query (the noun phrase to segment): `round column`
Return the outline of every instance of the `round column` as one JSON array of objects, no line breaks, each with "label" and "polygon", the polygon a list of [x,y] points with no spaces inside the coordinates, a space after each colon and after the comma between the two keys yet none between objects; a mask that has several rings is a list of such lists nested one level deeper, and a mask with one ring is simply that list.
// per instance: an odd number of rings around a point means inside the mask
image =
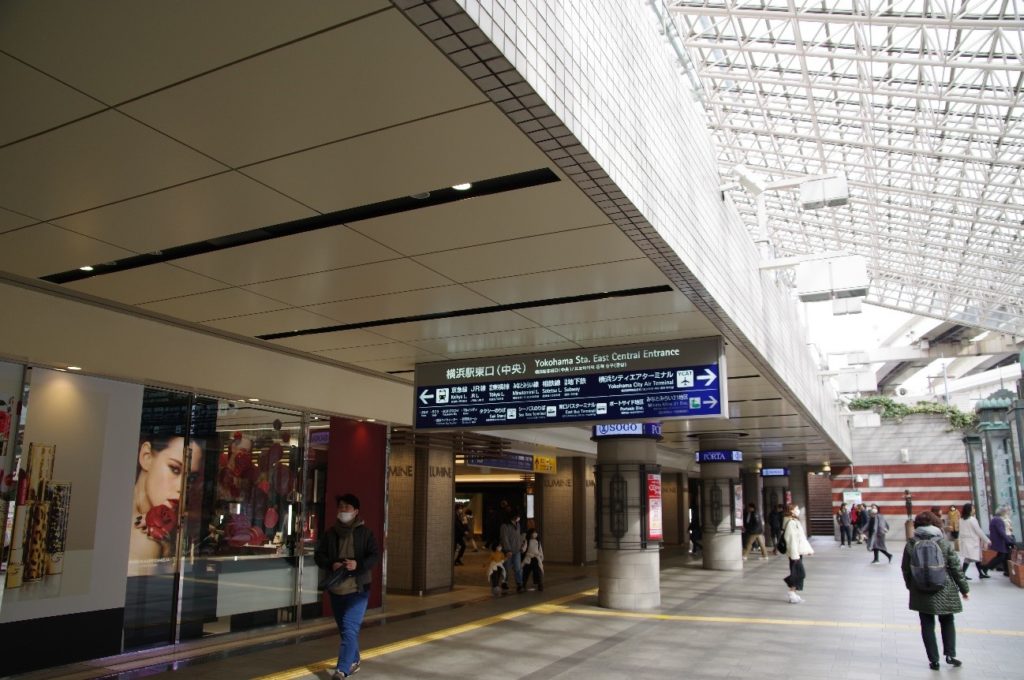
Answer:
[{"label": "round column", "polygon": [[[711,570],[737,571],[743,569],[741,531],[742,521],[737,521],[737,502],[740,517],[742,517],[742,488],[740,468],[742,453],[738,448],[738,436],[734,434],[699,435],[698,461],[700,465],[702,484],[700,503],[701,510],[703,553],[703,568]],[[738,488],[740,498],[736,497]]]},{"label": "round column", "polygon": [[660,438],[660,424],[618,424],[594,427],[594,438],[597,443],[596,487],[595,500],[598,558],[599,606],[624,610],[648,610],[660,607],[660,544],[662,539],[660,481],[660,467],[657,463],[656,443]]}]

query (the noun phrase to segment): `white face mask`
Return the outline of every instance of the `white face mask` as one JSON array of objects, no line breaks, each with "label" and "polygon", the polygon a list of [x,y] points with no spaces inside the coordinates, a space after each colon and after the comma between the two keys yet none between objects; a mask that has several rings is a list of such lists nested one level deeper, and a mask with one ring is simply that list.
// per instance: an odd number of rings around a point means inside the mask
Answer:
[{"label": "white face mask", "polygon": [[355,512],[339,512],[337,516],[339,521],[345,524],[351,523],[355,517]]}]

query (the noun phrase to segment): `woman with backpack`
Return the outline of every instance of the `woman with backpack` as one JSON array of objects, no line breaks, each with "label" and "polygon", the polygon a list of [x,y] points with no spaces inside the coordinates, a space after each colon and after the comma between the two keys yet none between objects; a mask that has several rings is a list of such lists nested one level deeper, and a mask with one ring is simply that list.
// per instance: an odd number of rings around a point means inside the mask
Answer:
[{"label": "woman with backpack", "polygon": [[[961,599],[968,600],[969,585],[961,570],[958,559],[949,542],[944,538],[941,519],[931,512],[924,512],[917,515],[914,520],[915,534],[908,540],[903,554],[902,571],[905,584],[909,592],[909,609],[919,613],[921,632],[931,670],[940,669],[938,648],[935,633],[935,617],[939,619],[944,655],[947,663],[957,667],[963,664],[955,657],[956,638],[954,616],[963,610]],[[928,557],[938,558],[938,563],[934,565]]]}]

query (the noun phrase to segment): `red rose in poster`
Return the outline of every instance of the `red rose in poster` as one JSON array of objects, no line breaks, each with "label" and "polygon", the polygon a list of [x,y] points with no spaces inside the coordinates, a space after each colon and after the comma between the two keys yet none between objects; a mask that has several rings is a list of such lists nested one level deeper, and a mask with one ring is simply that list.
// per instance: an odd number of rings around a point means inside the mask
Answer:
[{"label": "red rose in poster", "polygon": [[275,467],[274,474],[275,490],[280,495],[288,495],[292,489],[294,484],[294,476],[290,468],[282,465]]},{"label": "red rose in poster", "polygon": [[267,509],[264,518],[263,524],[269,531],[275,528],[278,522],[279,518],[277,510],[272,507]]},{"label": "red rose in poster", "polygon": [[150,508],[145,517],[145,525],[147,535],[154,540],[161,541],[166,540],[177,527],[177,500],[171,500],[166,504],[157,505]]},{"label": "red rose in poster", "polygon": [[242,448],[237,451],[234,457],[232,468],[232,472],[234,476],[239,477],[247,476],[252,468],[252,463],[250,450]]}]

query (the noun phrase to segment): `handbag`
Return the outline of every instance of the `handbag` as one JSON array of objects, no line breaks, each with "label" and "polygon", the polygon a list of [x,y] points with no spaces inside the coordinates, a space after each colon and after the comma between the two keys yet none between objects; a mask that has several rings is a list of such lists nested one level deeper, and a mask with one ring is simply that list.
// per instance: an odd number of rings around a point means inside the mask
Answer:
[{"label": "handbag", "polygon": [[339,568],[326,574],[326,575],[318,585],[318,589],[323,590],[329,590],[338,586],[345,580],[354,574],[343,568]]}]

